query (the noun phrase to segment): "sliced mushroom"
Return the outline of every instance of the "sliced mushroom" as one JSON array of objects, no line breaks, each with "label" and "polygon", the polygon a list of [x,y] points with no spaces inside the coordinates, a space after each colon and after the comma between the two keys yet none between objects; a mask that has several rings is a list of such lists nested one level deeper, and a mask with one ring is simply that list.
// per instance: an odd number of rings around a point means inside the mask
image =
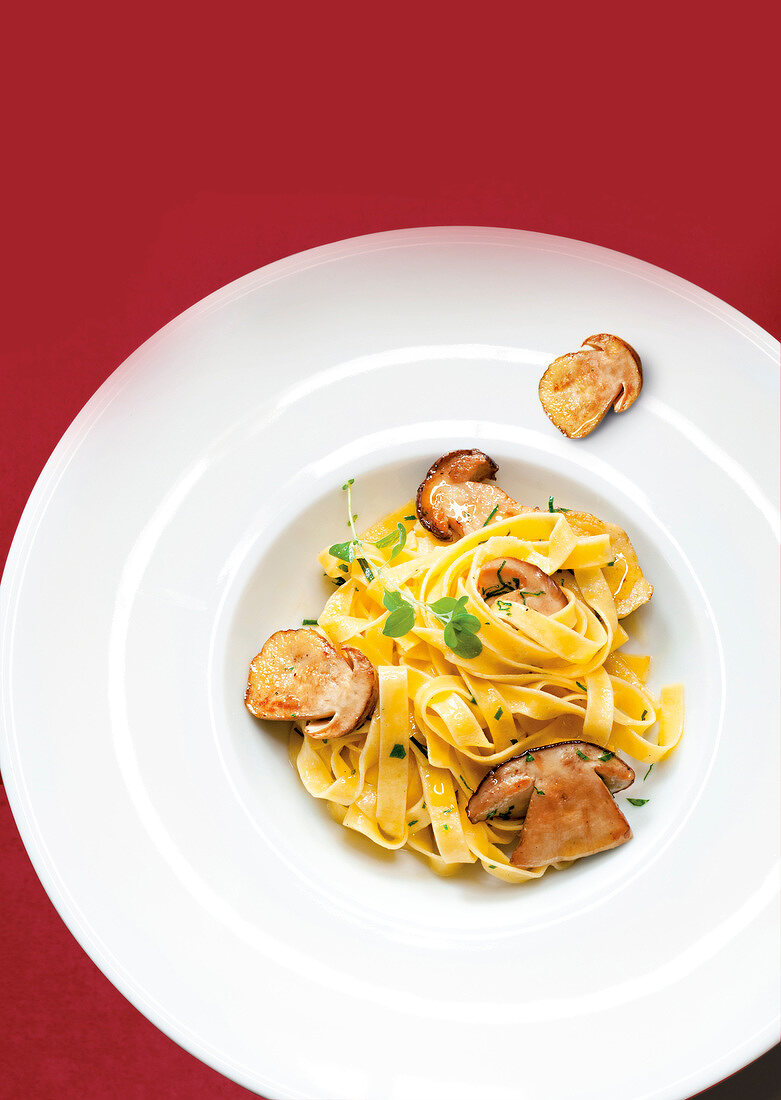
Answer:
[{"label": "sliced mushroom", "polygon": [[245,700],[248,709],[255,717],[272,720],[299,720],[303,731],[316,738],[335,737],[354,731],[371,713],[377,701],[377,679],[374,667],[359,650],[345,646],[339,653],[324,636],[311,629],[279,630],[268,639],[250,665]]},{"label": "sliced mushroom", "polygon": [[521,513],[527,510],[497,487],[485,483],[494,480],[498,468],[495,462],[480,450],[457,450],[444,455],[433,464],[418,489],[416,511],[421,524],[437,538],[443,541],[453,541],[482,527],[489,518],[504,519]]},{"label": "sliced mushroom", "polygon": [[616,847],[631,839],[631,828],[611,795],[631,785],[635,777],[634,772],[623,760],[599,746],[583,741],[571,741],[534,749],[510,760],[487,774],[467,804],[467,815],[472,822],[525,818],[519,842],[511,857],[511,865],[524,869],[573,860]]},{"label": "sliced mushroom", "polygon": [[571,511],[566,518],[576,535],[585,536],[609,534],[613,561],[602,569],[615,602],[617,617],[622,619],[651,599],[653,587],[644,576],[635,551],[627,532],[615,524],[607,523],[588,513]]},{"label": "sliced mushroom", "polygon": [[643,383],[641,362],[635,350],[623,340],[610,334],[600,334],[588,337],[579,351],[563,355],[550,364],[539,383],[539,396],[544,410],[556,427],[570,438],[581,438],[592,432],[612,406],[616,412],[622,412],[629,408],[640,393]]},{"label": "sliced mushroom", "polygon": [[492,605],[499,600],[521,604],[544,615],[551,615],[565,607],[567,603],[565,594],[556,582],[542,570],[530,563],[516,558],[496,558],[484,564],[478,576],[478,588],[487,604]]}]

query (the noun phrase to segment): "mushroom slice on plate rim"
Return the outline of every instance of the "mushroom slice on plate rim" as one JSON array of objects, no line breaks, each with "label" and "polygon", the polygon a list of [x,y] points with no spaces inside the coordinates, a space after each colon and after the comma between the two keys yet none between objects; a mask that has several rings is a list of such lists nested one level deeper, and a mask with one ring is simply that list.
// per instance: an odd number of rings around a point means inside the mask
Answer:
[{"label": "mushroom slice on plate rim", "polygon": [[588,337],[578,351],[563,355],[550,364],[539,382],[539,397],[544,410],[554,425],[569,438],[582,438],[594,430],[611,407],[617,412],[622,412],[629,408],[640,393],[643,382],[641,361],[636,351],[622,339],[613,335],[603,333]]}]

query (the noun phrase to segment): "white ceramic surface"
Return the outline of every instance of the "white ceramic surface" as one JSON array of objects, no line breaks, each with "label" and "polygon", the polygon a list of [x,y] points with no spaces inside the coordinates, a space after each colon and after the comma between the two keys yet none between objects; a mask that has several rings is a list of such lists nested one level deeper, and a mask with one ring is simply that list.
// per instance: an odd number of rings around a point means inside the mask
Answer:
[{"label": "white ceramic surface", "polygon": [[[269,1097],[417,1100],[687,1097],[759,1055],[777,1040],[779,1007],[778,446],[778,345],[736,311],[670,274],[604,249],[539,234],[454,227],[383,234],[321,247],[250,274],[195,305],[140,348],[102,387],[69,429],[42,474],[21,521],[2,584],[3,773],[24,841],[50,897],[89,955],[140,1010],[200,1059]],[[679,751],[632,792],[650,798],[643,808],[626,807],[636,836],[632,843],[526,886],[508,887],[476,871],[442,881],[409,854],[385,855],[340,827],[306,794],[286,760],[285,736],[252,720],[241,704],[247,664],[269,632],[316,615],[327,592],[314,554],[346,532],[341,482],[353,475],[361,522],[410,497],[433,457],[461,445],[480,446],[500,463],[500,485],[528,503],[584,507],[627,526],[657,593],[632,622],[633,641],[655,654],[653,684],[681,678],[687,689],[687,730]],[[597,331],[615,331],[640,350],[646,385],[635,406],[582,441],[567,441],[547,422],[536,397],[537,379],[550,360]]]}]

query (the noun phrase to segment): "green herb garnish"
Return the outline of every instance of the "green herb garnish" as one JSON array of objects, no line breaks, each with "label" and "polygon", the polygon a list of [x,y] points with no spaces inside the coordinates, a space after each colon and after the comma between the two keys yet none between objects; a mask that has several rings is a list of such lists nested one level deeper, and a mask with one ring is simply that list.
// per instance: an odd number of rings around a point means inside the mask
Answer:
[{"label": "green herb garnish", "polygon": [[427,607],[444,626],[444,640],[446,645],[458,656],[470,659],[479,655],[482,651],[482,643],[477,636],[480,626],[480,620],[466,610],[468,596],[464,595],[458,599],[449,596],[443,597]]},{"label": "green herb garnish", "polygon": [[578,681],[576,681],[576,685],[584,692],[587,692],[587,687]]},{"label": "green herb garnish", "polygon": [[398,543],[391,552],[390,559],[391,560],[401,553],[405,546],[407,537],[407,532],[402,523],[397,523],[398,537]]},{"label": "green herb garnish", "polygon": [[375,575],[366,559],[362,557],[358,558],[358,562],[368,582],[372,582],[375,578]]},{"label": "green herb garnish", "polygon": [[548,511],[551,513],[558,512],[565,513],[571,511],[571,509],[560,507],[554,507],[554,499],[551,495],[548,502]]},{"label": "green herb garnish", "polygon": [[495,713],[494,718],[497,720],[501,718],[503,714],[503,710],[501,706],[500,706]]},{"label": "green herb garnish", "polygon": [[345,562],[352,562],[355,558],[355,543],[351,540],[346,542],[335,544],[329,547],[329,553],[333,556]]},{"label": "green herb garnish", "polygon": [[406,543],[407,533],[406,529],[402,523],[398,521],[397,529],[376,542],[374,545],[379,548],[384,548],[393,545],[394,547],[389,560],[391,560],[399,554],[403,549]]},{"label": "green herb garnish", "polygon": [[[399,591],[386,589],[383,595],[383,604],[390,613],[384,623],[382,632],[385,636],[396,638],[403,636],[414,628],[417,607],[433,614],[444,627],[444,641],[456,656],[468,659],[476,658],[482,651],[482,643],[477,636],[481,624],[478,619],[467,611],[467,595],[457,599],[450,597],[443,597],[430,605],[420,602],[413,597],[405,598]],[[375,573],[366,557],[358,556],[364,544],[355,531],[351,500],[351,488],[355,479],[349,479],[342,487],[347,493],[349,523],[352,529],[353,539],[343,543],[335,544],[328,549],[332,555],[347,563],[357,560],[368,582],[375,580]],[[383,537],[374,545],[384,547],[395,543],[390,560],[403,550],[407,536],[406,528],[399,521],[396,531]],[[382,581],[382,569],[378,569]]]},{"label": "green herb garnish", "polygon": [[576,755],[583,760],[589,760],[589,757],[578,749],[576,749]]},{"label": "green herb garnish", "polygon": [[391,758],[403,759],[407,756],[406,751],[402,744],[396,743],[391,750],[389,754]]},{"label": "green herb garnish", "polygon": [[406,634],[413,628],[415,621],[415,608],[403,598],[399,592],[386,590],[383,595],[383,603],[390,613],[383,627],[383,635],[391,637],[400,637]]},{"label": "green herb garnish", "polygon": [[[418,749],[424,756],[428,760],[428,755],[426,747],[418,740],[414,737],[410,736],[410,740]],[[425,802],[422,807],[425,808]]]},{"label": "green herb garnish", "polygon": [[497,504],[490,513],[482,526],[485,527],[489,524],[499,509]]},{"label": "green herb garnish", "polygon": [[650,800],[648,799],[627,798],[628,802],[635,806],[643,806]]},{"label": "green herb garnish", "polygon": [[654,766],[653,762],[649,767],[643,778],[643,781],[645,781],[650,773]]},{"label": "green herb garnish", "polygon": [[608,750],[604,750],[602,754],[597,758],[601,762],[605,762],[611,759],[615,754]]}]

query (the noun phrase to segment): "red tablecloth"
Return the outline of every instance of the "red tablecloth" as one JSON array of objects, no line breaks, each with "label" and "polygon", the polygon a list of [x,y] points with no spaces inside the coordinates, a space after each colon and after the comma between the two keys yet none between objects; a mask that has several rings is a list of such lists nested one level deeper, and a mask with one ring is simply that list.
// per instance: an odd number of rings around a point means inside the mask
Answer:
[{"label": "red tablecloth", "polygon": [[[687,16],[685,5],[548,7],[546,16],[519,5],[318,6],[287,5],[283,17],[262,3],[194,7],[139,3],[126,10],[103,4],[17,5],[4,27],[8,54],[0,77],[10,124],[4,140],[4,306],[1,391],[2,449],[0,560],[4,559],[25,500],[51,449],[85,400],[135,347],[184,308],[242,273],[309,246],[381,229],[437,224],[477,224],[527,228],[596,242],[668,268],[722,297],[775,334],[780,333],[778,177],[774,170],[776,38],[748,3],[717,27],[704,23],[707,8]],[[64,929],[29,865],[3,798],[0,1020],[0,1096],[57,1098],[236,1097],[249,1094],[190,1057],[137,1013],[101,975]],[[713,1097],[778,1097],[779,1049],[712,1092]]]}]

